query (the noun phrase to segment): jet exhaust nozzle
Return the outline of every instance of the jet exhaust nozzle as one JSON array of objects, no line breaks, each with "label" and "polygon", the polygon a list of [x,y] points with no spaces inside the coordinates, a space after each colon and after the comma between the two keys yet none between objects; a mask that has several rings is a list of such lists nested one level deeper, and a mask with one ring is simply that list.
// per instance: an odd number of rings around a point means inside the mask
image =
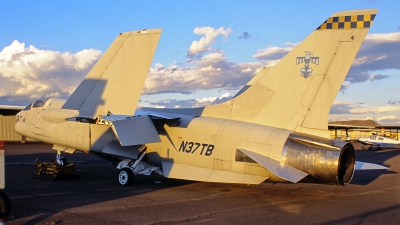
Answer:
[{"label": "jet exhaust nozzle", "polygon": [[353,146],[351,143],[317,137],[309,135],[295,133],[289,135],[283,150],[281,162],[307,173],[320,183],[331,184],[345,185],[349,183],[353,177],[355,168],[355,151]]}]

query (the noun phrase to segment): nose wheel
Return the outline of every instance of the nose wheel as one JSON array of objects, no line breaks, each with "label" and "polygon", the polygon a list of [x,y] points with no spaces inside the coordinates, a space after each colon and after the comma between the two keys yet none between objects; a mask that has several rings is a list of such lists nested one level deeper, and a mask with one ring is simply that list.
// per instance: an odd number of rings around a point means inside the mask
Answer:
[{"label": "nose wheel", "polygon": [[61,165],[67,165],[67,161],[61,154],[57,154],[56,157],[57,163],[59,163]]}]

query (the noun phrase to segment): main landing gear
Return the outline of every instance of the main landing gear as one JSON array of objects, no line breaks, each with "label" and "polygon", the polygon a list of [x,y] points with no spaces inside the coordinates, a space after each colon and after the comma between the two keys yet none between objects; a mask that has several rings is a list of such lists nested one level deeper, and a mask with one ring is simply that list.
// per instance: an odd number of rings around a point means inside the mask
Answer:
[{"label": "main landing gear", "polygon": [[134,179],[134,176],[132,170],[128,168],[123,168],[119,170],[118,179],[119,184],[123,186],[128,186],[132,184]]},{"label": "main landing gear", "polygon": [[118,178],[118,183],[123,186],[128,186],[132,184],[134,180],[134,176],[139,175],[145,175],[149,176],[154,172],[158,173],[158,174],[163,176],[163,173],[159,167],[153,166],[147,163],[143,162],[141,162],[146,153],[146,148],[144,145],[137,159],[136,160],[130,159],[126,159],[122,161],[118,164],[117,169],[119,169]]}]

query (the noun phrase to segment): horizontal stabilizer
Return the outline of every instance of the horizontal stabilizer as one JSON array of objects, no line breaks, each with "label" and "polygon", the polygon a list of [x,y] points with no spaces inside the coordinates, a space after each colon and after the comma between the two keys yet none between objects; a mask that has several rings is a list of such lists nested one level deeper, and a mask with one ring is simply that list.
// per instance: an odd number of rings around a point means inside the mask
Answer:
[{"label": "horizontal stabilizer", "polygon": [[165,177],[178,179],[193,180],[207,182],[235,183],[248,184],[259,184],[268,179],[268,177],[252,175],[232,172],[212,169],[193,166],[168,162],[162,162],[163,173]]},{"label": "horizontal stabilizer", "polygon": [[308,175],[308,174],[295,168],[268,157],[254,152],[242,149],[237,149],[242,152],[264,167],[271,172],[278,176],[291,182],[296,183]]},{"label": "horizontal stabilizer", "polygon": [[151,120],[148,116],[141,116],[137,117],[129,117],[122,119],[111,121],[107,121],[111,126],[114,133],[118,139],[122,147],[123,146],[138,145],[142,145],[147,143],[151,143],[160,142],[161,140],[159,137],[158,133],[154,126],[153,122]]},{"label": "horizontal stabilizer", "polygon": [[355,170],[369,170],[386,169],[390,169],[387,167],[376,164],[363,162],[356,161],[356,165]]}]

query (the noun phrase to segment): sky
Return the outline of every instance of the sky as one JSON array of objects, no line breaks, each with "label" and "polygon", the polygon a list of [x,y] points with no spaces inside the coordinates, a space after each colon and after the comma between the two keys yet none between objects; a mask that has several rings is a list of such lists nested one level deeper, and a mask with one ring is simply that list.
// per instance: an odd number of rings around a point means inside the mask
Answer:
[{"label": "sky", "polygon": [[0,95],[0,105],[26,105],[34,100],[44,98],[68,98],[119,33],[132,30],[159,28],[163,30],[145,85],[139,105],[154,107],[196,107],[219,103],[230,98],[254,76],[261,67],[274,65],[329,17],[338,11],[375,8],[379,10],[372,26],[332,106],[328,121],[363,119],[372,119],[381,124],[400,124],[400,12],[400,0],[345,0],[329,1],[305,0],[300,3],[296,1],[213,1],[209,0],[195,1],[59,1],[15,1],[0,1],[0,4]]}]

